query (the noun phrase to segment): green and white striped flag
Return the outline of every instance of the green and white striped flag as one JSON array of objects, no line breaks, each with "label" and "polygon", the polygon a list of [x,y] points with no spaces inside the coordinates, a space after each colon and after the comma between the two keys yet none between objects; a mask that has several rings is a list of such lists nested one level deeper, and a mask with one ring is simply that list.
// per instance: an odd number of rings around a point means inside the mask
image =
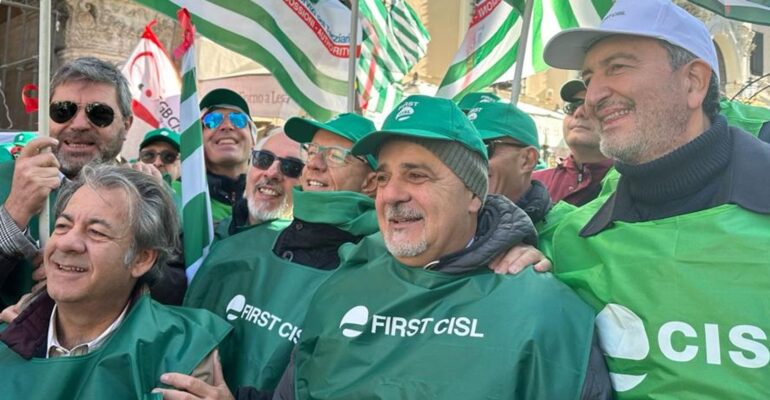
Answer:
[{"label": "green and white striped flag", "polygon": [[278,81],[286,93],[311,116],[319,120],[326,120],[347,110],[347,79],[350,32],[350,10],[337,0],[141,0],[135,1],[173,17],[179,8],[184,7],[188,9],[199,33],[216,43],[257,62],[269,70]]},{"label": "green and white striped flag", "polygon": [[365,35],[361,45],[361,51],[357,64],[357,74],[358,90],[362,110],[369,116],[385,115],[403,98],[402,88],[400,82],[413,66],[425,55],[430,36],[417,15],[404,0],[391,0],[389,6],[382,0],[360,0],[359,6]]},{"label": "green and white striped flag", "polygon": [[183,231],[183,246],[187,280],[191,281],[207,254],[213,239],[213,221],[206,177],[204,153],[202,142],[202,130],[196,84],[194,36],[194,28],[190,20],[190,16],[186,9],[179,9],[178,19],[183,29],[183,42],[174,52],[175,58],[182,57],[182,85],[180,101],[180,119],[182,170],[182,177]]},{"label": "green and white striped flag", "polygon": [[[519,10],[523,8],[523,0],[476,0],[469,28],[461,45],[440,85],[437,96],[458,100],[467,93],[477,91],[497,82],[512,80],[521,31],[522,21]],[[547,41],[561,30],[576,27],[597,26],[612,5],[612,0],[527,0],[534,1],[530,31],[527,42],[523,77],[545,70],[548,66],[544,62],[542,54]],[[517,4],[516,9],[510,4]]]},{"label": "green and white striped flag", "polygon": [[710,10],[726,18],[746,22],[763,25],[770,25],[770,1],[764,0],[690,0],[690,2]]}]

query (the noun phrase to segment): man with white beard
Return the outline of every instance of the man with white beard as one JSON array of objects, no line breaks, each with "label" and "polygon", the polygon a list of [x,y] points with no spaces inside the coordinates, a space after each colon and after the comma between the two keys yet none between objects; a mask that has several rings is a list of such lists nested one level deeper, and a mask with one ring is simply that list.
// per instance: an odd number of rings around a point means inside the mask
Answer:
[{"label": "man with white beard", "polygon": [[233,214],[220,222],[215,233],[216,240],[223,239],[248,228],[265,222],[277,219],[291,219],[292,213],[292,187],[298,184],[304,165],[300,158],[299,143],[292,140],[284,133],[282,128],[274,128],[267,133],[266,137],[260,140],[251,156],[251,166],[247,172],[246,183],[243,198],[233,205]]}]

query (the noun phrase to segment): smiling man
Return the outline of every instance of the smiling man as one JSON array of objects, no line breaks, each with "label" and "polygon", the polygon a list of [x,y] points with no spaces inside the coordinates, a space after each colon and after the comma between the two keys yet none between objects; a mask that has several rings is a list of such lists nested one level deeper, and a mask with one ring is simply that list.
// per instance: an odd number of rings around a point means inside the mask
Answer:
[{"label": "smiling man", "polygon": [[600,123],[600,151],[615,160],[615,167],[620,174],[616,189],[609,197],[600,197],[564,217],[554,231],[552,254],[556,274],[596,309],[600,337],[613,374],[613,384],[619,399],[659,398],[758,399],[770,398],[770,353],[766,336],[770,331],[768,287],[770,231],[770,145],[730,125],[719,113],[719,57],[706,25],[668,0],[617,0],[598,28],[569,30],[556,34],[545,47],[544,58],[553,67],[579,69],[586,84],[585,110]]},{"label": "smiling man", "polygon": [[232,213],[232,206],[243,196],[251,151],[255,144],[256,128],[250,116],[250,111],[246,102],[241,96],[232,90],[221,88],[210,91],[200,102],[201,120],[203,127],[203,144],[210,198],[214,223],[217,224]]},{"label": "smiling man", "polygon": [[440,399],[501,398],[520,399],[607,398],[610,381],[600,353],[593,346],[593,313],[576,295],[549,275],[539,275],[530,270],[515,276],[499,276],[487,268],[489,261],[513,243],[537,241],[533,226],[527,215],[503,196],[487,195],[487,152],[477,130],[452,100],[411,95],[392,111],[381,129],[358,141],[352,151],[360,156],[377,155],[375,210],[381,234],[368,236],[357,245],[342,248],[343,262],[339,269],[320,286],[310,304],[293,366],[288,367],[275,398],[281,399],[368,398],[431,398]]},{"label": "smiling man", "polygon": [[0,368],[8,373],[0,374],[0,382],[7,398],[45,398],[60,399],[91,398],[131,399],[144,398],[159,384],[158,374],[166,368],[193,374],[214,383],[211,378],[216,367],[216,347],[231,328],[223,321],[205,310],[190,310],[162,306],[149,298],[147,283],[157,280],[178,239],[176,213],[169,193],[163,184],[148,175],[125,167],[103,165],[83,167],[80,176],[60,191],[54,213],[55,227],[43,253],[48,284],[10,325],[0,327]]}]

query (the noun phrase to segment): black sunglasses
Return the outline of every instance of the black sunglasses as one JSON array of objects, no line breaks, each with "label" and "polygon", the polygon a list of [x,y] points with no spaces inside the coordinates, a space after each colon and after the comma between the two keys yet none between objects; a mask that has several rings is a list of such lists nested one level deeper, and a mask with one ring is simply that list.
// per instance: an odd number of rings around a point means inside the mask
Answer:
[{"label": "black sunglasses", "polygon": [[304,163],[298,159],[290,157],[288,158],[277,157],[274,153],[266,150],[252,150],[251,164],[255,167],[261,170],[268,170],[277,159],[279,162],[279,167],[282,174],[290,178],[298,178],[301,174],[304,167]]},{"label": "black sunglasses", "polygon": [[491,140],[486,142],[487,150],[488,154],[488,158],[493,158],[495,151],[498,146],[508,146],[520,148],[525,148],[529,146],[519,143],[510,142],[499,140]]},{"label": "black sunglasses", "polygon": [[[98,127],[104,127],[108,126],[114,121],[115,113],[111,107],[104,103],[87,103],[84,109],[87,117],[91,123]],[[50,103],[49,110],[49,115],[52,120],[57,123],[64,123],[71,120],[77,114],[79,106],[77,103],[70,101],[58,101]]]},{"label": "black sunglasses", "polygon": [[564,113],[568,115],[572,115],[576,112],[578,108],[584,104],[584,100],[576,100],[578,101],[570,102],[566,103],[563,108]]},{"label": "black sunglasses", "polygon": [[174,163],[177,159],[179,155],[178,153],[171,151],[164,150],[164,151],[157,152],[150,150],[140,152],[140,160],[144,163],[149,164],[154,162],[157,156],[160,156],[161,160],[164,164],[169,164]]}]

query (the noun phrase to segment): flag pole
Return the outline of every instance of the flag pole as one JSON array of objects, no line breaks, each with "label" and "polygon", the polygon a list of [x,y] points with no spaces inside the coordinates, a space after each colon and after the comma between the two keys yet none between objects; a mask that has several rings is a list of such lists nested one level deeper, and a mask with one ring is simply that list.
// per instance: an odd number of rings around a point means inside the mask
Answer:
[{"label": "flag pole", "polygon": [[525,1],[525,5],[520,36],[514,75],[511,87],[511,103],[515,105],[518,103],[521,87],[521,78],[523,70],[523,66],[527,48],[527,44],[531,22],[531,17],[534,0]]},{"label": "flag pole", "polygon": [[[38,110],[38,130],[40,137],[49,136],[49,124],[48,107],[50,100],[49,86],[50,68],[50,47],[51,25],[51,0],[40,0],[39,9],[39,39],[38,60],[39,64],[38,69],[38,87],[37,94],[39,107]],[[46,198],[45,204],[39,216],[39,238],[41,248],[44,247],[50,235],[49,222],[49,215],[50,199]]]},{"label": "flag pole", "polygon": [[351,24],[349,45],[348,86],[348,94],[347,98],[348,104],[348,112],[352,113],[355,112],[355,99],[356,93],[355,86],[356,64],[356,49],[357,43],[358,21],[359,7],[358,0],[351,0]]}]

